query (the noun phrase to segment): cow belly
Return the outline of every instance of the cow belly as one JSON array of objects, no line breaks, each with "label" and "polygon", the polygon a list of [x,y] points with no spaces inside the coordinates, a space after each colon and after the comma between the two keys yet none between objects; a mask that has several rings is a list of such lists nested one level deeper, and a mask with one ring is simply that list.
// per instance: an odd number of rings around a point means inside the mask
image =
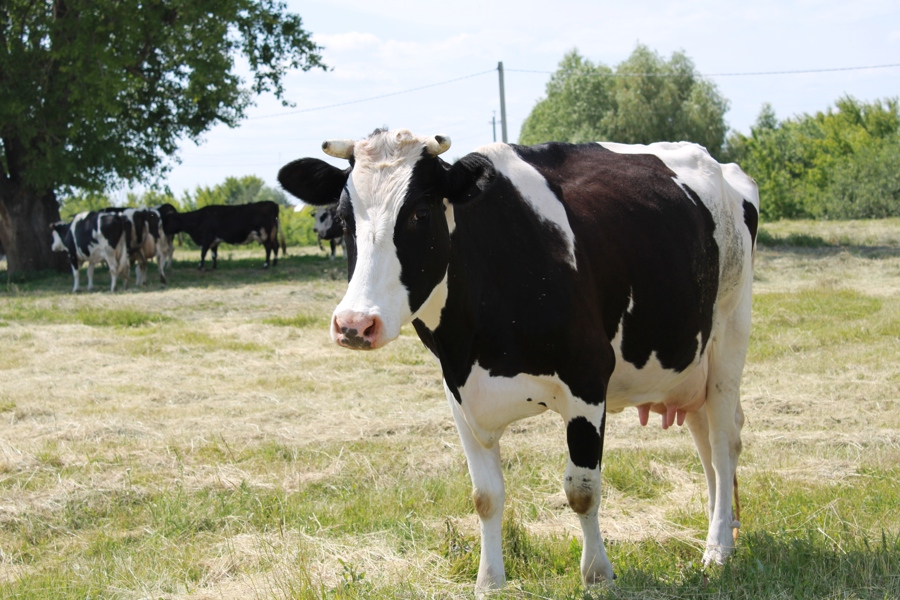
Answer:
[{"label": "cow belly", "polygon": [[689,412],[700,408],[705,401],[708,371],[708,353],[703,354],[690,366],[681,372],[663,368],[654,354],[640,370],[620,357],[617,352],[617,363],[607,391],[607,411],[612,412],[619,412],[630,406],[650,405],[650,410],[664,415],[669,407]]}]

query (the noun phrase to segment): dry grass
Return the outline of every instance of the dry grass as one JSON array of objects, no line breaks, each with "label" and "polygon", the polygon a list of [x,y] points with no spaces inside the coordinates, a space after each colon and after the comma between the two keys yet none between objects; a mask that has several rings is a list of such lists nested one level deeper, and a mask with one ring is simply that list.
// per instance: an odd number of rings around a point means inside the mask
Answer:
[{"label": "dry grass", "polygon": [[[450,525],[468,539],[475,538],[476,519],[469,510],[464,456],[443,397],[439,369],[410,329],[384,351],[354,354],[334,347],[323,323],[343,292],[340,268],[323,260],[293,278],[268,278],[253,271],[199,275],[181,262],[168,289],[70,295],[66,276],[52,289],[10,290],[0,315],[0,523],[0,587],[44,568],[49,558],[22,559],[23,546],[3,548],[23,525],[103,498],[185,491],[186,495],[247,490],[254,497],[301,494],[357,485],[348,476],[384,492],[443,474],[458,497],[449,515],[422,515],[407,526],[353,530],[317,522],[319,512],[276,528],[221,525],[198,537],[195,549],[154,547],[156,552],[177,554],[201,574],[183,584],[161,564],[155,576],[120,582],[116,597],[223,598],[286,596],[303,587],[332,589],[361,580],[372,586],[411,585],[417,594],[453,597],[469,592],[471,580],[450,580],[448,561],[422,533],[437,536]],[[774,316],[761,317],[775,349],[802,343],[801,349],[752,357],[744,378],[745,427],[741,477],[773,476],[799,482],[859,485],[863,468],[892,468],[900,458],[900,337],[881,336],[879,343],[778,339],[778,294],[851,290],[881,303],[866,328],[900,321],[900,246],[892,223],[887,230],[839,232],[860,237],[856,245],[813,248],[763,247],[758,254],[756,292]],[[676,540],[700,547],[703,534],[693,521],[705,511],[705,483],[687,430],[640,426],[633,410],[609,418],[607,456],[633,466],[635,477],[650,474],[655,486],[637,494],[607,484],[600,518],[607,541]],[[566,540],[581,533],[559,489],[565,453],[563,426],[554,414],[511,426],[503,441],[508,473],[508,507],[533,536]],[[76,570],[97,532],[87,525],[61,538],[44,534]],[[84,324],[78,315],[128,310],[138,326]],[[258,258],[258,252],[238,250],[233,256]],[[115,536],[143,536],[125,527]],[[752,496],[743,509],[753,515]]]}]

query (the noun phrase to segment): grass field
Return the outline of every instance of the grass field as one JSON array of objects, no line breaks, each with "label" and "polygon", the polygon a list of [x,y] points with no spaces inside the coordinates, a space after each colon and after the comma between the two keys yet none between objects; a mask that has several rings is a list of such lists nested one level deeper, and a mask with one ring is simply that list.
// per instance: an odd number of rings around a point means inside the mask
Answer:
[{"label": "grass field", "polygon": [[[223,250],[218,272],[196,272],[197,252],[179,251],[169,285],[109,294],[106,269],[97,269],[96,292],[72,295],[69,274],[6,282],[0,301],[0,598],[242,599],[463,598],[472,596],[478,561],[478,535],[465,459],[441,389],[439,369],[409,328],[387,348],[369,354],[340,350],[327,337],[328,319],[345,286],[345,263],[297,248],[273,270],[261,270],[263,251],[258,247]],[[502,440],[507,489],[505,548],[509,585],[496,598],[792,598],[875,599],[900,598],[900,220],[841,223],[777,223],[764,225],[756,263],[753,336],[743,385],[744,449],[739,470],[743,523],[736,553],[729,565],[704,570],[699,565],[707,520],[704,478],[687,429],[640,428],[635,410],[610,417],[606,439],[601,527],[618,577],[615,585],[584,591],[579,582],[580,528],[560,488],[566,458],[563,423],[551,414],[512,425]]]}]

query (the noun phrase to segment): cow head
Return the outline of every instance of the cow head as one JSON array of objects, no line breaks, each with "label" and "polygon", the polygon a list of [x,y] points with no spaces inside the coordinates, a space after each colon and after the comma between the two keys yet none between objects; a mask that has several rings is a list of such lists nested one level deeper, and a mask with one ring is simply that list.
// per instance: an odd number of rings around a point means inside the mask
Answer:
[{"label": "cow head", "polygon": [[70,224],[63,221],[50,224],[50,228],[52,240],[51,249],[53,251],[66,252],[67,250],[64,241],[70,229]]},{"label": "cow head", "polygon": [[454,228],[453,207],[481,195],[494,180],[495,170],[486,156],[475,153],[468,155],[451,166],[438,156],[450,148],[450,139],[444,136],[421,137],[406,130],[377,130],[366,139],[325,141],[322,148],[330,155],[349,160],[351,166],[342,170],[318,159],[306,158],[292,162],[281,169],[278,178],[285,190],[309,204],[320,206],[338,203],[337,214],[343,225],[348,259],[349,283],[346,294],[333,313],[331,332],[333,339],[342,346],[358,349],[376,349],[398,337],[402,326],[418,318],[431,329],[437,326],[447,293],[447,271],[451,250],[450,236]]}]

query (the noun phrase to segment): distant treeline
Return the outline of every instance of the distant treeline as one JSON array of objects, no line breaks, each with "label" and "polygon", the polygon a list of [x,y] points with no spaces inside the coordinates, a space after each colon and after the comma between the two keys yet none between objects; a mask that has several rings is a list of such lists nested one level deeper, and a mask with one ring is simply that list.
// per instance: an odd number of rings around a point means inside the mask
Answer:
[{"label": "distant treeline", "polygon": [[801,218],[826,219],[858,219],[900,216],[900,112],[897,99],[864,103],[845,96],[825,112],[788,118],[779,122],[771,106],[764,106],[749,136],[734,133],[729,137],[725,151],[728,159],[736,162],[757,181],[760,191],[762,217],[767,220]]},{"label": "distant treeline", "polygon": [[[714,155],[724,162],[737,162],[760,186],[761,215],[764,220],[807,218],[818,219],[862,219],[900,216],[900,106],[897,99],[879,100],[867,103],[845,96],[825,111],[778,120],[770,104],[764,106],[749,136],[732,132]],[[290,245],[311,245],[317,243],[308,209],[297,214],[281,190],[268,187],[259,176],[247,176],[240,178],[229,178],[214,187],[199,187],[178,199],[168,193],[149,191],[140,195],[128,194],[125,204],[129,206],[154,206],[168,202],[183,211],[213,204],[237,204],[271,199],[285,208],[281,211],[282,228]],[[81,194],[62,199],[61,214],[68,219],[79,211],[101,208],[112,203],[106,194]],[[558,137],[576,137],[556,131]]]},{"label": "distant treeline", "polygon": [[[108,194],[82,193],[62,198],[60,210],[63,219],[68,220],[79,212],[99,209],[116,204],[134,207],[153,207],[168,203],[174,206],[180,211],[191,211],[209,205],[234,205],[267,200],[275,202],[281,206],[280,221],[288,245],[312,245],[318,242],[313,229],[314,220],[309,216],[310,209],[295,213],[293,206],[281,190],[267,186],[262,179],[256,176],[246,176],[240,178],[228,177],[224,182],[213,187],[197,187],[193,193],[186,191],[180,199],[170,193],[150,190],[140,194],[128,193],[124,202],[115,202]],[[184,239],[185,244],[193,245],[189,239]]]}]

